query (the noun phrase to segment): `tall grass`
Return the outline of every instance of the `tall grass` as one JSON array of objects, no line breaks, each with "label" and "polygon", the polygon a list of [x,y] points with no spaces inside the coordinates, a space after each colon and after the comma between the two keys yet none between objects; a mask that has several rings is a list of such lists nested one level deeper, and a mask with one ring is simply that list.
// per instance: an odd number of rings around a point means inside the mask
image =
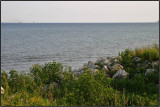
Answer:
[{"label": "tall grass", "polygon": [[159,46],[156,44],[154,44],[154,45],[146,47],[140,48],[136,48],[135,50],[136,56],[142,58],[144,60],[148,60],[152,61],[159,60]]}]

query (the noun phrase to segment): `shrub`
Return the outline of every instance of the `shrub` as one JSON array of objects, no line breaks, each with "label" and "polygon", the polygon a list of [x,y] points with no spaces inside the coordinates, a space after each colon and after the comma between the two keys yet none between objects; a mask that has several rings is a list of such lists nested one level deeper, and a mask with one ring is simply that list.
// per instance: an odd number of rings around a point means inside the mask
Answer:
[{"label": "shrub", "polygon": [[121,54],[119,51],[119,55],[123,58],[120,60],[120,62],[124,67],[135,67],[135,64],[133,60],[134,55],[133,57],[134,51],[130,49],[126,49],[126,50],[121,52]]},{"label": "shrub", "polygon": [[40,82],[39,83],[40,86],[41,82],[44,84],[49,84],[54,82],[58,82],[58,84],[61,80],[61,76],[63,69],[63,67],[61,63],[57,63],[54,61],[52,62],[46,63],[45,66],[41,66],[37,64],[31,67],[31,73],[33,73],[34,77],[36,82]]},{"label": "shrub", "polygon": [[72,83],[70,84],[73,86],[69,86],[70,88],[67,93],[66,98],[67,99],[66,102],[70,104],[77,105],[110,105],[110,104],[114,98],[114,91],[110,86],[111,79],[110,78],[106,79],[104,73],[100,71],[98,72],[97,72],[94,76],[90,70],[86,70],[84,73],[80,74],[78,78]]}]

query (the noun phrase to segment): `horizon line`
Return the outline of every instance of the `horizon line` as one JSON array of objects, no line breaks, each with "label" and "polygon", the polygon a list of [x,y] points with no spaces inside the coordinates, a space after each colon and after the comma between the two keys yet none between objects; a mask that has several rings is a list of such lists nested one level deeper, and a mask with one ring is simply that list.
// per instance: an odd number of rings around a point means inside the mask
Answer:
[{"label": "horizon line", "polygon": [[0,22],[3,23],[34,23],[32,24],[37,23],[159,23],[159,21],[156,21],[152,22]]}]

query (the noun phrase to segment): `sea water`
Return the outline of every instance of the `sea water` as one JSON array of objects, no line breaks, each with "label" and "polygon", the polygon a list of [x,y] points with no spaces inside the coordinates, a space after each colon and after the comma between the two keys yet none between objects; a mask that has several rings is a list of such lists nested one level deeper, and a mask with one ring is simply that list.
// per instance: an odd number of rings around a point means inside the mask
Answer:
[{"label": "sea water", "polygon": [[63,63],[63,65],[67,65],[72,67],[74,69],[81,67],[85,63],[89,61],[96,61],[100,57],[114,56],[118,55],[118,52],[122,51],[127,48],[133,49],[137,47],[141,47],[151,45],[154,43],[159,43],[159,27],[158,23],[2,23],[1,26],[1,70],[4,70],[8,72],[12,69],[19,71],[24,71],[28,72],[30,68],[33,64],[43,64],[49,62],[55,61]]}]

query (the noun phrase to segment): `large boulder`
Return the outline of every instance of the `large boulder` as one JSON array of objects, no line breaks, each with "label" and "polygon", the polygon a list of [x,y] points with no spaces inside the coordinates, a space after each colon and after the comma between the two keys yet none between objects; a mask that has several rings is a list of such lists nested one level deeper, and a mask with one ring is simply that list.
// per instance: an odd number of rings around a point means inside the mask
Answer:
[{"label": "large boulder", "polygon": [[2,86],[1,89],[1,94],[4,94],[4,90]]},{"label": "large boulder", "polygon": [[157,72],[157,69],[146,69],[146,71],[145,75]]},{"label": "large boulder", "polygon": [[112,78],[122,79],[127,77],[127,76],[130,74],[125,71],[126,70],[119,69],[113,76]]},{"label": "large boulder", "polygon": [[111,67],[111,71],[118,71],[119,69],[123,69],[123,66],[119,64],[116,64]]}]

